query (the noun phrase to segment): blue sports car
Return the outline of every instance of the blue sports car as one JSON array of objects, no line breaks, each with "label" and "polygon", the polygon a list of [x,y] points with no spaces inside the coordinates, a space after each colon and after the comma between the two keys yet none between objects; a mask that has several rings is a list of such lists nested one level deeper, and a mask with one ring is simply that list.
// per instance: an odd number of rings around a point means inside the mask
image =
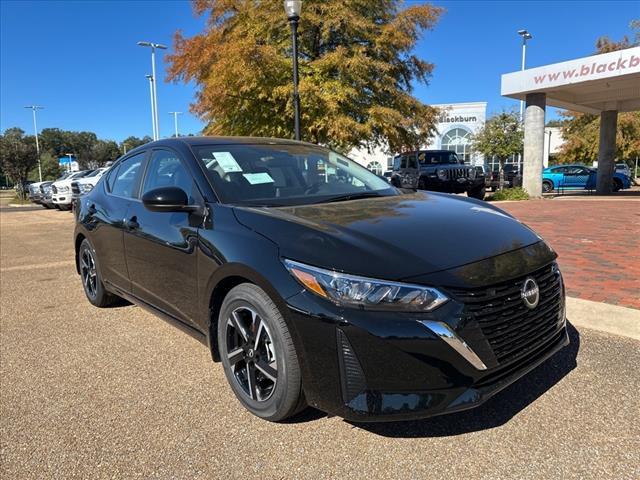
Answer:
[{"label": "blue sports car", "polygon": [[[580,165],[559,165],[545,168],[542,173],[543,178],[542,189],[543,193],[548,193],[554,190],[560,190],[564,189],[569,190],[586,189],[591,190],[596,188],[597,169]],[[613,176],[613,191],[618,191],[622,189],[627,189],[631,187],[631,182],[628,176],[620,172],[616,171]]]}]

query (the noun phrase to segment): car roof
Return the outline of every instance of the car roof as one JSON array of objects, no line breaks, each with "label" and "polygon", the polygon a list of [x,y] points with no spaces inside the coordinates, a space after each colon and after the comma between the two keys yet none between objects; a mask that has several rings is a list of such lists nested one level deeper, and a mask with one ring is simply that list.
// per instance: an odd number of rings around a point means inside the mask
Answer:
[{"label": "car roof", "polygon": [[244,136],[189,136],[185,137],[171,138],[162,139],[144,144],[127,152],[127,156],[140,151],[150,148],[164,146],[174,146],[180,144],[190,146],[232,145],[295,145],[318,146],[312,143],[289,139],[285,139],[266,137]]}]

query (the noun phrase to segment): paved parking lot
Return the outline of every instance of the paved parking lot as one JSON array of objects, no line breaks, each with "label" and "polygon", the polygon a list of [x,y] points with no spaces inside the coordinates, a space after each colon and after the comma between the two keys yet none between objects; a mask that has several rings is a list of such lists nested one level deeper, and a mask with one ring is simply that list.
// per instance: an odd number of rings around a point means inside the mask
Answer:
[{"label": "paved parking lot", "polygon": [[86,301],[72,261],[72,217],[70,213],[44,210],[32,212],[0,212],[1,278],[0,369],[0,449],[2,478],[349,478],[522,478],[640,478],[640,399],[636,388],[640,383],[640,344],[634,340],[571,328],[572,344],[525,378],[474,411],[409,423],[355,425],[311,411],[287,424],[269,424],[243,411],[229,390],[221,367],[211,363],[209,352],[196,341],[134,305],[98,310]]},{"label": "paved parking lot", "polygon": [[583,196],[520,202],[505,202],[498,205],[535,229],[558,252],[569,295],[583,299],[640,309],[640,196],[634,198],[622,196],[603,199]]}]

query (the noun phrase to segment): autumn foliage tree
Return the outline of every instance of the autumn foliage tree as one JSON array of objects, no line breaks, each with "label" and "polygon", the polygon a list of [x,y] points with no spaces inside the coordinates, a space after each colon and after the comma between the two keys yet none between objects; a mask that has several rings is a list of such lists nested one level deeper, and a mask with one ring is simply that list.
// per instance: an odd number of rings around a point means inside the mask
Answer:
[{"label": "autumn foliage tree", "polygon": [[[428,83],[434,65],[411,53],[422,32],[434,28],[442,9],[426,4],[405,6],[400,0],[305,0],[299,26],[301,125],[302,139],[344,150],[358,146],[388,145],[392,150],[422,145],[434,134],[437,111],[411,96],[413,81]],[[176,32],[174,44],[175,53],[169,56],[169,80],[197,83],[198,91],[192,111],[206,121],[205,134],[291,137],[293,130],[292,76],[290,31],[281,2],[272,0],[194,0],[195,14],[209,16],[205,31],[191,38]]]},{"label": "autumn foliage tree", "polygon": [[475,151],[484,155],[489,158],[496,157],[499,161],[499,189],[502,190],[504,186],[504,165],[507,159],[523,151],[523,140],[524,136],[518,114],[514,112],[502,112],[491,117],[473,137],[473,141],[472,146]]}]

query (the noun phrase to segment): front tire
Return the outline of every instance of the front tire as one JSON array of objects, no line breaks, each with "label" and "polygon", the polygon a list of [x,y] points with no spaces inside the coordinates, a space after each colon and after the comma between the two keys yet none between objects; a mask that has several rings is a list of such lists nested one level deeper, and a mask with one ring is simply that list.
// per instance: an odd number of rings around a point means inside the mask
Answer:
[{"label": "front tire", "polygon": [[78,251],[78,264],[85,294],[90,302],[97,307],[106,307],[114,303],[119,298],[108,292],[107,292],[102,281],[100,270],[95,250],[88,239],[84,239]]},{"label": "front tire", "polygon": [[481,200],[484,200],[485,194],[485,187],[483,186],[469,191],[468,190],[467,195],[470,197]]},{"label": "front tire", "polygon": [[549,181],[543,181],[542,186],[542,193],[550,193],[552,192],[554,188],[553,184]]},{"label": "front tire", "polygon": [[225,374],[234,394],[247,410],[260,418],[274,422],[281,421],[296,414],[304,405],[299,364],[295,348],[285,321],[277,307],[266,293],[256,285],[245,283],[233,288],[224,299],[219,315],[217,329],[218,345]]},{"label": "front tire", "polygon": [[617,192],[622,189],[622,185],[619,179],[613,179],[612,190],[613,192]]}]

